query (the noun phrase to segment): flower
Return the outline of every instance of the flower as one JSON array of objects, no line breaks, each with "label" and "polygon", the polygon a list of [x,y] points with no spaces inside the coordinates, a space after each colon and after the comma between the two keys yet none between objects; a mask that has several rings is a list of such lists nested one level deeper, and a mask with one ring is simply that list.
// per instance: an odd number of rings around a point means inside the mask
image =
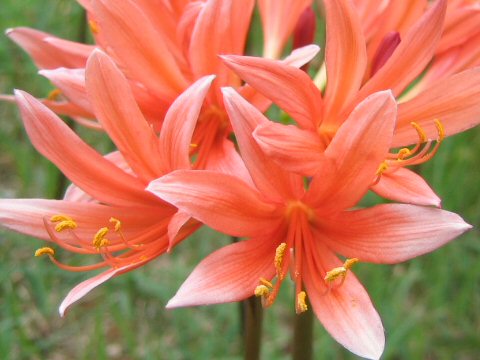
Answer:
[{"label": "flower", "polygon": [[[224,169],[232,168],[229,151],[234,147],[228,139],[231,129],[221,98],[220,86],[241,87],[241,80],[218,59],[218,54],[243,54],[255,2],[254,0],[218,0],[175,2],[157,2],[126,0],[79,1],[87,10],[91,29],[97,46],[109,54],[128,79],[140,108],[147,119],[157,130],[161,128],[165,113],[175,98],[191,84],[203,76],[215,74],[217,78],[205,101],[193,138],[195,145],[196,161],[195,166],[199,168]],[[27,50],[42,69],[41,73],[60,89],[62,95],[60,103],[53,102],[54,109],[63,112],[73,111],[74,118],[84,124],[99,127],[92,119],[92,111],[83,82],[83,70],[88,54],[94,47],[65,41],[31,29],[19,28],[7,31],[9,36]],[[258,0],[264,26],[266,56],[279,57],[302,11],[311,4],[312,0]],[[319,49],[316,45],[297,50],[284,61],[299,67],[309,61]],[[270,105],[270,101],[259,95],[249,87],[243,87],[241,92],[263,110]]]},{"label": "flower", "polygon": [[[287,126],[272,122],[260,125],[254,135],[264,151],[292,171],[311,176],[318,170],[323,153],[354,107],[371,94],[377,91],[389,89],[398,98],[409,84],[424,70],[433,55],[442,30],[446,1],[439,0],[414,24],[378,71],[369,78],[366,73],[368,61],[366,43],[361,30],[358,16],[349,1],[326,1],[327,17],[327,39],[326,50],[327,82],[324,96],[306,74],[299,70],[273,60],[252,57],[227,55],[222,57],[227,65],[251,86],[275,103],[295,120],[299,128]],[[480,68],[476,67],[440,79],[410,100],[403,102],[399,99],[398,117],[391,149],[400,148],[399,152],[392,150],[388,160],[379,169],[378,178],[372,189],[382,196],[397,201],[439,206],[441,201],[422,178],[403,166],[425,162],[433,156],[444,137],[466,130],[478,124],[480,117],[480,104],[477,100],[480,93]],[[406,148],[411,144],[415,144],[414,148]]]},{"label": "flower", "polygon": [[[390,91],[379,92],[368,97],[357,106],[340,128],[321,157],[319,170],[313,178],[307,179],[286,171],[265,154],[252,136],[254,129],[268,122],[266,118],[232,89],[226,88],[224,92],[225,105],[231,120],[241,153],[252,179],[249,183],[230,175],[204,170],[178,170],[150,183],[148,190],[216,230],[235,236],[251,238],[222,248],[211,254],[198,265],[168,304],[169,308],[238,301],[255,294],[261,297],[265,307],[273,303],[280,287],[289,271],[295,285],[295,307],[297,312],[304,312],[308,306],[304,298],[308,296],[314,312],[330,334],[341,344],[357,355],[378,359],[384,348],[384,333],[380,318],[373,306],[366,291],[351,272],[351,268],[356,262],[397,263],[434,250],[470,228],[457,214],[434,208],[401,204],[386,204],[364,209],[353,209],[369,188],[377,170],[390,148],[396,120],[396,103]],[[348,257],[342,262],[336,254]]]},{"label": "flower", "polygon": [[62,250],[101,259],[94,264],[83,266],[69,266],[58,261],[54,249],[48,246],[37,251],[36,256],[47,255],[60,268],[72,271],[83,271],[101,269],[108,269],[73,288],[59,307],[62,317],[67,308],[97,286],[111,278],[132,270],[153,260],[197,229],[199,224],[175,208],[144,190],[150,181],[175,169],[189,169],[191,141],[192,134],[205,97],[214,76],[200,78],[176,99],[168,111],[159,139],[140,111],[128,83],[124,76],[109,57],[96,49],[89,58],[86,71],[86,88],[92,103],[93,110],[99,121],[119,150],[104,157],[80,139],[64,122],[32,96],[22,91],[16,91],[16,98],[28,134],[36,149],[55,164],[74,184],[70,186],[63,200],[21,199],[0,199],[0,224],[16,231],[51,241]]}]

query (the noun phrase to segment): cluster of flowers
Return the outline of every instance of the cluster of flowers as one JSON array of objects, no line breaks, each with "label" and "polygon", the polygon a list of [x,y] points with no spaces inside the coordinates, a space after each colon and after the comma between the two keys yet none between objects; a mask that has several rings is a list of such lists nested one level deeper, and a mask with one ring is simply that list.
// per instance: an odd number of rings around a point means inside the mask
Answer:
[{"label": "cluster of flowers", "polygon": [[[444,137],[469,129],[480,121],[480,49],[480,3],[463,0],[382,0],[326,0],[313,4],[311,0],[77,0],[87,11],[95,45],[78,44],[27,27],[8,30],[7,35],[30,54],[42,74],[58,88],[42,101],[20,90],[14,94],[32,144],[72,181],[63,200],[25,199],[0,199],[0,223],[13,230],[51,241],[53,246],[39,249],[35,255],[47,255],[60,268],[73,271],[106,270],[74,287],[60,306],[60,313],[103,282],[148,263],[168,251],[204,224],[243,240],[215,251],[198,265],[166,306],[175,307],[238,301],[257,294],[265,307],[271,305],[288,273],[296,286],[295,310],[300,313],[311,307],[328,332],[347,349],[363,357],[378,358],[385,347],[382,323],[368,295],[350,269],[357,262],[398,263],[436,249],[470,228],[457,214],[440,209],[440,199],[419,175],[404,167],[422,163],[434,156]],[[85,126],[104,130],[119,150],[103,156],[82,141],[56,114],[67,114]],[[314,9],[324,10],[326,25],[325,61],[312,79],[304,70],[320,49],[312,43],[316,17]],[[259,8],[264,38],[263,57],[244,56],[254,6]],[[74,267],[58,261],[55,248],[100,259],[95,264]],[[364,209],[357,206],[368,190],[395,202]],[[288,125],[265,117],[264,113],[273,102],[294,120]],[[294,50],[285,58],[281,58],[291,37]]]}]

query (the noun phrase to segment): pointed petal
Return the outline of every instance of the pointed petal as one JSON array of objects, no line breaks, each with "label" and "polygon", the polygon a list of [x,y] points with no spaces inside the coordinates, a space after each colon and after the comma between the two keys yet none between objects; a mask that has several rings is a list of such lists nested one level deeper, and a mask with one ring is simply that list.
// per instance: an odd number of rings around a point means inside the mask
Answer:
[{"label": "pointed petal", "polygon": [[416,122],[427,134],[429,138],[434,139],[438,137],[438,135],[434,120],[438,119],[443,126],[447,135],[452,135],[461,132],[479,124],[480,120],[480,101],[478,100],[480,96],[480,66],[452,76],[446,79],[435,82],[435,84],[411,100],[399,105],[399,119],[397,129],[395,134],[393,146],[403,146],[418,141],[418,136],[416,132],[410,124],[412,122]]},{"label": "pointed petal", "polygon": [[[85,53],[80,53],[80,55],[75,51],[65,51],[73,49],[60,48],[57,46],[51,43],[57,39],[61,40],[47,33],[25,27],[17,27],[19,28],[8,29],[5,34],[14,41],[30,55],[38,68],[43,69],[52,69],[60,67],[73,68],[81,68],[85,67],[86,61]],[[77,44],[81,47],[85,46],[82,44]],[[47,39],[50,41],[45,41]]]},{"label": "pointed petal", "polygon": [[193,271],[174,296],[167,304],[167,308],[224,303],[242,300],[253,295],[260,278],[271,278],[274,274],[273,258],[275,253],[275,242],[262,238],[256,238],[250,240],[238,242],[224,247],[216,251],[203,260]]},{"label": "pointed petal", "polygon": [[327,86],[325,94],[326,118],[328,122],[329,116],[334,117],[342,111],[343,106],[351,100],[358,91],[361,85],[364,75],[367,63],[367,57],[366,44],[360,24],[359,18],[353,5],[347,0],[325,0],[326,16],[326,24],[327,32],[326,49]]},{"label": "pointed petal", "polygon": [[287,170],[307,176],[312,176],[317,172],[322,163],[321,160],[325,149],[319,136],[314,132],[300,129],[293,125],[283,125],[278,123],[270,122],[268,123],[259,125],[254,132],[253,136],[264,152],[278,164]]},{"label": "pointed petal", "polygon": [[382,174],[379,182],[370,188],[379,195],[387,199],[410,204],[432,206],[440,207],[441,200],[430,187],[423,178],[412,171],[404,168],[399,168],[391,172],[386,172]]},{"label": "pointed petal", "polygon": [[204,3],[204,7],[200,12],[196,21],[191,37],[189,51],[189,56],[190,62],[193,72],[196,77],[202,76],[214,73],[218,75],[218,82],[217,86],[223,86],[228,84],[232,84],[232,74],[228,72],[218,57],[219,54],[239,54],[243,53],[247,37],[251,15],[254,5],[254,0],[209,0]]},{"label": "pointed petal", "polygon": [[163,207],[115,207],[92,203],[81,202],[83,203],[60,200],[27,199],[0,199],[0,224],[8,229],[35,237],[48,240],[50,238],[45,228],[44,219],[49,220],[52,215],[64,214],[72,217],[78,226],[75,232],[79,237],[91,238],[99,228],[108,225],[110,217],[116,217],[122,221],[124,234],[129,235],[141,231],[145,228],[159,221],[159,219],[166,218],[174,214],[174,208],[167,205]]},{"label": "pointed petal", "polygon": [[205,76],[194,83],[176,99],[167,112],[161,131],[159,143],[159,147],[160,153],[163,158],[163,174],[178,169],[186,169],[190,168],[190,159],[189,155],[191,147],[192,137],[198,117],[207,93],[215,76]]},{"label": "pointed petal", "polygon": [[396,120],[396,103],[390,91],[374,93],[357,106],[337,132],[325,152],[325,157],[334,163],[335,171],[323,171],[321,175],[314,176],[308,192],[309,200],[315,206],[321,207],[325,211],[336,211],[354,206],[367,191],[372,184],[378,167],[385,159],[389,150]]},{"label": "pointed petal", "polygon": [[385,204],[366,209],[344,212],[330,218],[321,227],[321,231],[329,245],[333,250],[347,257],[356,257],[363,261],[379,263],[398,263],[430,252],[442,246],[471,228],[461,217],[454,213],[434,208],[411,205],[397,204]]},{"label": "pointed petal", "polygon": [[143,184],[136,178],[124,172],[107,160],[85,143],[60,119],[31,95],[21,91],[16,91],[16,98],[26,130],[32,143],[39,152],[55,164],[66,176],[94,198],[105,203],[130,205],[145,202],[156,203],[155,199],[143,190]]},{"label": "pointed petal", "polygon": [[294,119],[302,128],[312,129],[321,121],[321,111],[322,101],[321,94],[307,74],[303,71],[278,61],[261,58],[242,56],[221,56],[225,63],[233,70],[245,81],[263,95],[270,99],[287,113],[291,115]]},{"label": "pointed petal", "polygon": [[348,350],[359,356],[371,359],[379,359],[384,349],[385,339],[382,322],[367,293],[354,274],[350,272],[346,277],[343,285],[329,290],[323,279],[326,272],[342,265],[338,258],[327,248],[318,243],[308,251],[312,254],[306,255],[306,268],[303,272],[306,290],[315,314],[333,338]]},{"label": "pointed petal", "polygon": [[59,68],[52,70],[43,70],[39,71],[39,74],[49,79],[62,93],[69,101],[83,109],[88,113],[93,113],[92,107],[88,98],[85,86],[85,71],[82,69],[76,69]]},{"label": "pointed petal", "polygon": [[113,51],[130,76],[142,83],[150,90],[160,97],[165,96],[173,98],[188,85],[173,56],[162,39],[163,35],[153,26],[150,20],[137,4],[132,0],[117,1],[113,0],[101,0],[93,2],[94,13],[99,25],[99,31]]},{"label": "pointed petal", "polygon": [[141,113],[128,83],[124,76],[109,57],[100,51],[94,51],[87,64],[86,75],[86,83],[88,94],[92,102],[98,120],[136,174],[146,181],[159,177],[162,173],[160,163],[160,153],[158,149],[158,140],[156,135]]},{"label": "pointed petal", "polygon": [[401,42],[397,47],[392,55],[382,68],[365,84],[358,95],[357,100],[362,99],[373,92],[385,89],[391,89],[396,97],[406,88],[406,86],[410,83],[423,71],[430,61],[435,51],[439,39],[443,30],[443,25],[447,4],[447,0],[438,0],[410,30],[403,38]]},{"label": "pointed petal", "polygon": [[268,121],[261,113],[238,94],[237,92],[230,88],[223,88],[224,102],[238,142],[241,154],[247,168],[256,186],[263,196],[275,201],[283,202],[285,198],[289,198],[299,196],[303,191],[303,185],[301,177],[288,173],[264,154],[252,135],[253,132],[257,126]]},{"label": "pointed petal", "polygon": [[258,4],[262,21],[264,37],[264,45],[263,56],[269,58],[279,58],[284,47],[288,39],[292,34],[299,19],[306,7],[311,5],[312,0],[301,0],[297,1],[285,0],[259,0]]},{"label": "pointed petal", "polygon": [[293,67],[300,68],[309,63],[320,51],[320,47],[316,45],[312,44],[313,45],[307,45],[293,50],[290,55],[289,55],[282,60],[282,62]]},{"label": "pointed petal", "polygon": [[178,243],[179,239],[176,238],[181,229],[191,218],[189,214],[180,210],[171,218],[168,226],[168,230],[169,244],[167,252],[170,252],[173,247]]},{"label": "pointed petal", "polygon": [[159,179],[152,181],[146,189],[202,222],[219,231],[235,236],[252,236],[268,231],[278,216],[275,211],[277,207],[263,201],[258,193],[242,181],[229,175],[201,170],[178,170],[166,175]]}]

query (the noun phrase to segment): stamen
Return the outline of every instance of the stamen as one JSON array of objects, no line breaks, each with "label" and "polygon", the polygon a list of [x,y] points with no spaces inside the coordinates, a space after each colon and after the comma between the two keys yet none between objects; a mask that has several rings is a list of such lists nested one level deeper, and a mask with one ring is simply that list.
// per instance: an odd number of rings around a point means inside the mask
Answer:
[{"label": "stamen", "polygon": [[34,255],[35,257],[39,257],[44,255],[53,256],[55,255],[55,251],[53,248],[49,247],[43,247],[36,250]]},{"label": "stamen", "polygon": [[432,145],[433,140],[429,140],[426,133],[420,125],[414,122],[411,122],[411,126],[416,130],[418,137],[418,143],[412,148],[402,148],[396,153],[390,153],[385,161],[380,164],[375,176],[376,176],[374,180],[373,185],[377,184],[380,180],[381,176],[387,171],[394,171],[399,168],[409,165],[417,165],[429,161],[437,152],[445,137],[445,131],[443,126],[439,120],[435,118],[434,123],[438,134],[435,145]]},{"label": "stamen", "polygon": [[109,240],[105,238],[105,237],[109,231],[110,230],[106,227],[102,227],[104,228],[100,228],[94,236],[92,241],[92,245],[98,250],[101,248],[109,245]]},{"label": "stamen", "polygon": [[97,23],[97,22],[92,19],[91,18],[88,22],[91,32],[96,35],[97,34],[99,33],[99,27]]},{"label": "stamen", "polygon": [[296,311],[296,313],[299,314],[308,310],[308,306],[306,303],[306,292],[304,291],[302,291],[297,294]]},{"label": "stamen", "polygon": [[285,274],[283,274],[283,269],[282,271],[284,256],[286,251],[287,245],[286,243],[282,243],[277,247],[276,251],[274,261],[275,268],[279,279],[283,279]]},{"label": "stamen", "polygon": [[270,290],[267,286],[263,285],[259,285],[255,288],[254,292],[255,296],[260,297],[266,297],[270,294]]},{"label": "stamen", "polygon": [[55,226],[55,231],[57,232],[61,232],[68,229],[68,230],[72,230],[76,228],[77,228],[77,223],[70,217],[66,215],[60,214],[56,215],[53,215],[49,220],[53,223],[57,223]]},{"label": "stamen", "polygon": [[56,88],[49,92],[49,94],[47,96],[47,100],[53,101],[57,100],[62,93],[60,89]]},{"label": "stamen", "polygon": [[115,232],[119,232],[121,229],[121,225],[122,225],[120,220],[116,219],[118,218],[111,217],[109,220],[109,222],[114,224],[114,230]]},{"label": "stamen", "polygon": [[348,270],[350,270],[352,266],[359,262],[359,258],[352,258],[350,259],[346,259],[343,265],[344,266],[334,268],[326,273],[324,280],[328,286],[327,292],[331,289],[333,284],[336,280],[341,279],[341,280],[338,286],[342,286],[344,282],[348,272]]},{"label": "stamen", "polygon": [[273,288],[273,287],[272,283],[264,278],[260,278],[260,284],[265,286],[269,288]]}]

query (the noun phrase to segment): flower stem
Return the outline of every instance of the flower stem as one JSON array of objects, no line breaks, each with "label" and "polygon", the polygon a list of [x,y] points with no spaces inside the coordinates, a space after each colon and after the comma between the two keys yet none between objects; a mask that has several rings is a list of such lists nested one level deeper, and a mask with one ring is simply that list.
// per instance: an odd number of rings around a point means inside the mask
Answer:
[{"label": "flower stem", "polygon": [[294,332],[293,347],[292,360],[311,360],[313,357],[313,311],[310,309],[306,311],[296,316],[295,315]]},{"label": "flower stem", "polygon": [[245,349],[244,360],[256,360],[260,359],[261,339],[263,311],[260,298],[253,296],[243,301],[244,325],[244,343]]}]

